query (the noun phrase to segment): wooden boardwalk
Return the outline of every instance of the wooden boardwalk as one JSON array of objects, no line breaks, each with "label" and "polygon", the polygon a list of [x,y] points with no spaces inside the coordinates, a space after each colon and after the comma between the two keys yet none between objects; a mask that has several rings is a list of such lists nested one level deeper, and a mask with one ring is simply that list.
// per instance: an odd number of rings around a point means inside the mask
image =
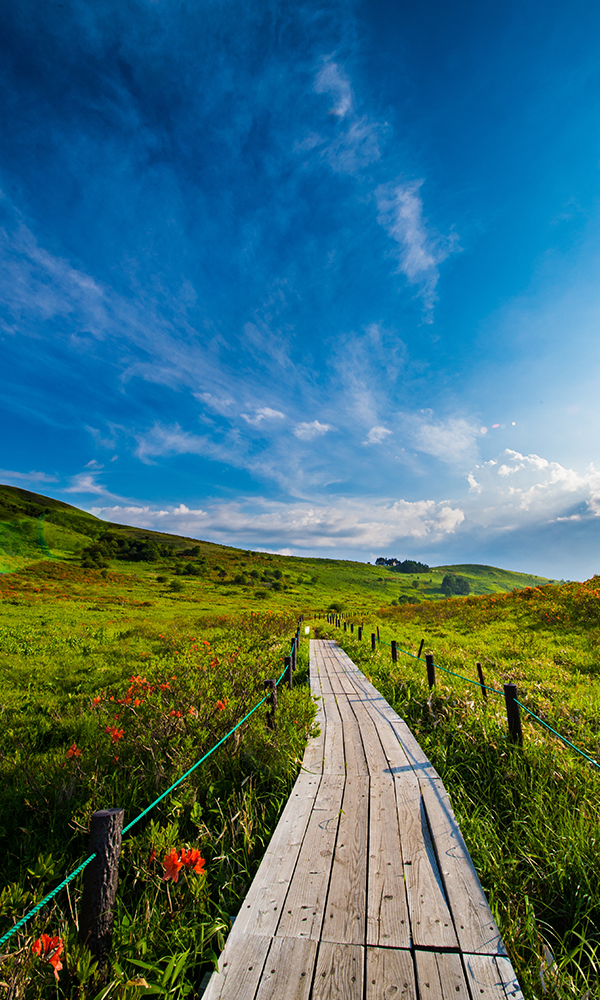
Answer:
[{"label": "wooden boardwalk", "polygon": [[443,784],[405,723],[332,640],[311,640],[311,689],[317,697],[321,734],[308,745],[300,774],[256,876],[234,924],[203,1000],[451,1000],[522,1000],[520,989],[461,835]]}]

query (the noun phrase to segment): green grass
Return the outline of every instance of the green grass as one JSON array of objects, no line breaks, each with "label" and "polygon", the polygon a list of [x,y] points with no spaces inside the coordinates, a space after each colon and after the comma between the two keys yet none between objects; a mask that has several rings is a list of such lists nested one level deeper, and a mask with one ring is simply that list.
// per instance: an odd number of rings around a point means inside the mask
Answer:
[{"label": "green grass", "polygon": [[[371,622],[365,622],[365,639],[359,644],[356,635],[323,625],[321,634],[334,636],[409,724],[448,788],[460,825],[526,997],[600,997],[600,817],[597,804],[600,794],[600,771],[523,714],[524,745],[521,750],[509,741],[503,697],[490,694],[486,703],[477,684],[468,683],[445,671],[477,680],[476,661],[482,662],[486,683],[502,692],[505,681],[517,683],[519,700],[591,756],[600,759],[600,578],[587,583],[538,588],[493,597],[464,598],[399,609],[371,621],[379,625],[382,643],[373,654],[368,640]],[[435,689],[429,691],[424,663],[414,658],[424,638],[423,655],[431,650],[437,665]],[[400,655],[396,666],[386,645],[393,637],[409,655]]]}]

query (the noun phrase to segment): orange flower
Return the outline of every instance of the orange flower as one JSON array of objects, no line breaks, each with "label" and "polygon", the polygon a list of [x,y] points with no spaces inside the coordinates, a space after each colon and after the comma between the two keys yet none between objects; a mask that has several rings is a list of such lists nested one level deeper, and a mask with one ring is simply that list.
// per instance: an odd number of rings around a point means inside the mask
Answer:
[{"label": "orange flower", "polygon": [[173,849],[164,857],[164,869],[163,880],[167,881],[171,878],[174,883],[178,882],[179,872],[184,863],[180,859],[177,850]]},{"label": "orange flower", "polygon": [[198,849],[191,849],[186,851],[184,850],[181,851],[181,859],[188,869],[191,869],[199,874],[204,874],[205,859],[202,858]]},{"label": "orange flower", "polygon": [[64,967],[60,960],[60,956],[64,947],[63,939],[57,936],[53,937],[43,933],[40,938],[35,941],[32,946],[32,952],[44,960],[49,962],[53,967],[55,979],[58,981],[59,977],[58,973]]},{"label": "orange flower", "polygon": [[105,732],[111,735],[111,739],[114,744],[123,737],[124,733],[124,729],[118,729],[114,726],[108,725],[105,728]]},{"label": "orange flower", "polygon": [[71,747],[67,750],[66,755],[67,758],[80,757],[82,752],[81,749],[77,748],[76,744],[74,742]]},{"label": "orange flower", "polygon": [[98,697],[93,698],[92,703],[94,706],[99,704],[101,701],[101,696],[96,696]]},{"label": "orange flower", "polygon": [[149,864],[153,863],[156,858],[157,854],[156,849],[152,848],[149,858]]},{"label": "orange flower", "polygon": [[227,699],[222,700],[224,701],[218,700],[217,700],[216,704],[216,708],[221,711],[225,709],[227,704]]}]

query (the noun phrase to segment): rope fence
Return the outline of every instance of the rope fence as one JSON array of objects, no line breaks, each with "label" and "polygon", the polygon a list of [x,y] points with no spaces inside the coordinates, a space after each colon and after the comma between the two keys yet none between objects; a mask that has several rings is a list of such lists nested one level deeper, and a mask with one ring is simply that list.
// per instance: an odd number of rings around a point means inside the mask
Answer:
[{"label": "rope fence", "polygon": [[[299,627],[291,643],[290,656],[285,657],[285,667],[277,680],[266,681],[265,685],[272,685],[271,694],[267,694],[220,740],[191,767],[125,827],[119,830],[119,854],[121,837],[130,831],[136,824],[173,791],[203,763],[257,711],[268,700],[271,706],[271,728],[274,728],[273,715],[277,700],[274,692],[286,675],[291,688],[291,672],[295,667],[300,632]],[[16,933],[64,888],[78,876],[94,860],[100,860],[98,851],[92,851],[84,861],[0,938],[0,947]],[[123,810],[105,810],[101,812],[120,813],[122,818]],[[106,942],[103,942],[102,951],[106,951]],[[269,725],[269,716],[267,716],[267,725]]]},{"label": "rope fence", "polygon": [[[455,672],[434,662],[432,655],[427,654],[425,658],[398,647],[396,640],[388,643],[379,637],[379,626],[376,633],[371,633],[371,646],[374,651],[376,644],[390,648],[394,663],[398,652],[426,664],[428,669],[428,677],[430,688],[435,684],[435,670],[440,670],[469,684],[479,687],[486,697],[487,691],[497,696],[505,696],[510,737],[516,742],[522,743],[522,734],[519,709],[523,709],[534,721],[540,724],[557,738],[579,754],[596,768],[600,770],[600,763],[546,722],[516,697],[517,691],[515,684],[505,684],[503,692],[484,683],[481,665],[477,664],[479,674],[482,679],[478,681]],[[327,620],[337,628],[342,628],[342,620],[334,615],[327,615]],[[345,632],[348,624],[343,622]],[[362,637],[363,626],[361,626],[360,637]],[[422,640],[419,655],[424,644]]]}]

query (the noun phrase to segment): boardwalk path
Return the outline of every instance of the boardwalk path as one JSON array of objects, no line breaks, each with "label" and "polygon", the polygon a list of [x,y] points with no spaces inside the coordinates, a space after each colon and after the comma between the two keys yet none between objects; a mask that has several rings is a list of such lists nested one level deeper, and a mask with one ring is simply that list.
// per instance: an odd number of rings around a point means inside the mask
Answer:
[{"label": "boardwalk path", "polygon": [[307,746],[303,768],[228,939],[216,973],[212,977],[203,1000],[450,1000],[522,1000],[519,987],[459,830],[444,786],[406,725],[334,641],[311,640],[311,689],[320,698],[317,712],[322,734]]}]

